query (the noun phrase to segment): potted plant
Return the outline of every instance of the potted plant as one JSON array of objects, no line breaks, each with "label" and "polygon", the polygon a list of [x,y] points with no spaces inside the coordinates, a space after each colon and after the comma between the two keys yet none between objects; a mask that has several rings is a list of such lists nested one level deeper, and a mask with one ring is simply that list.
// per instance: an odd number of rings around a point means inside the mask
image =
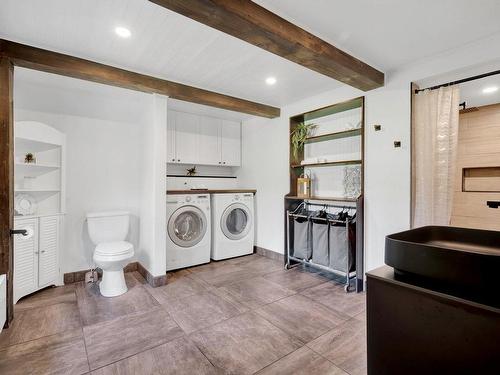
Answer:
[{"label": "potted plant", "polygon": [[295,160],[297,160],[299,153],[299,151],[303,146],[307,138],[307,137],[311,135],[311,131],[315,129],[318,126],[312,123],[308,124],[301,122],[295,126],[291,133],[291,140],[292,154]]}]

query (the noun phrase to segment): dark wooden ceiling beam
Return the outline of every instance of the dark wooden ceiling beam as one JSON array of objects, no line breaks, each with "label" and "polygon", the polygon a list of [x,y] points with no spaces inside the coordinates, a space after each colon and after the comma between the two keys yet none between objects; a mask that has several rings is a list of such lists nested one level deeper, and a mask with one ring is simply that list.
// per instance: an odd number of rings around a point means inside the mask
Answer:
[{"label": "dark wooden ceiling beam", "polygon": [[159,5],[266,50],[310,69],[362,90],[366,91],[380,87],[384,85],[384,73],[381,72],[301,28],[282,18],[250,0],[148,0]]},{"label": "dark wooden ceiling beam", "polygon": [[280,109],[275,107],[238,98],[202,89],[114,67],[79,58],[6,40],[0,39],[0,56],[8,57],[15,66],[23,67],[66,76],[105,84],[150,93],[162,94],[176,99],[264,117],[271,118],[280,116]]}]

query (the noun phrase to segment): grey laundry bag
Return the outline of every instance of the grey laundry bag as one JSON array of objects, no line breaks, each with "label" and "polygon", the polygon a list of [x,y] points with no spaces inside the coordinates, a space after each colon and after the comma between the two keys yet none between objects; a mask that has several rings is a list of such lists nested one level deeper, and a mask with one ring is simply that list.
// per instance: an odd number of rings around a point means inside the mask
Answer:
[{"label": "grey laundry bag", "polygon": [[329,267],[329,225],[327,221],[317,221],[313,219],[312,222],[312,261],[317,264]]},{"label": "grey laundry bag", "polygon": [[311,251],[310,240],[311,234],[310,223],[308,219],[304,218],[295,218],[293,222],[294,237],[293,238],[293,251],[292,255],[297,258],[309,260],[311,257]]},{"label": "grey laundry bag", "polygon": [[341,226],[331,225],[329,231],[329,248],[330,254],[329,265],[332,269],[343,272],[348,272],[348,258],[349,246],[347,234],[347,230],[346,226]]}]

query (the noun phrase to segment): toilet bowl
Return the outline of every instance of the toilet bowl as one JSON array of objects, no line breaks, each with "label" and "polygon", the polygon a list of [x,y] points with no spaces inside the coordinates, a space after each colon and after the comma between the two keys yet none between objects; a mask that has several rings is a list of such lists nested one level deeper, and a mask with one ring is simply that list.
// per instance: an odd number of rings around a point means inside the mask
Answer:
[{"label": "toilet bowl", "polygon": [[105,212],[91,213],[87,214],[87,222],[90,239],[96,245],[93,256],[93,260],[98,267],[102,269],[103,275],[99,287],[101,294],[106,297],[113,297],[118,296],[127,292],[123,269],[134,254],[134,250],[133,245],[129,242],[125,241],[129,228],[129,213],[125,211],[111,211]]}]

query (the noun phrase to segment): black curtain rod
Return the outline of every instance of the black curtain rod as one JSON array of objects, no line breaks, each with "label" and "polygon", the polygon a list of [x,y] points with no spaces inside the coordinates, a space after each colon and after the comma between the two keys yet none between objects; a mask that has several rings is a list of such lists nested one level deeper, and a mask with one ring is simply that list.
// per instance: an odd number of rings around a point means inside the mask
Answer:
[{"label": "black curtain rod", "polygon": [[414,94],[418,94],[420,92],[427,90],[433,90],[438,89],[442,87],[446,87],[471,81],[487,77],[494,75],[500,74],[500,70],[482,74],[467,78],[438,85],[422,89],[416,89]]}]

